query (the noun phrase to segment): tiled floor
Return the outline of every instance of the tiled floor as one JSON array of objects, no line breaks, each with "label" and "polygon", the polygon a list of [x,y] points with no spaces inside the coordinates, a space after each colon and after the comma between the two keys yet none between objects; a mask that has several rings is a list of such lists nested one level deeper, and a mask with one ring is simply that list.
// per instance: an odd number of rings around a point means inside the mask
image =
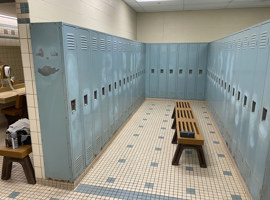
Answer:
[{"label": "tiled floor", "polygon": [[[172,166],[171,163],[176,146],[170,143],[174,132],[171,128],[172,121],[171,116],[174,104],[174,101],[162,101],[146,100],[118,135],[100,158],[74,191],[67,191],[39,185],[28,185],[19,165],[15,164],[12,174],[12,179],[8,181],[0,181],[0,199],[72,199],[161,199],[167,200],[188,199],[249,199],[249,194],[247,193],[237,170],[217,128],[204,102],[192,102],[192,107],[204,135],[205,141],[204,150],[208,168],[200,168],[195,150],[185,150],[185,153],[181,157],[179,166]],[[2,165],[2,157],[0,163]]]}]

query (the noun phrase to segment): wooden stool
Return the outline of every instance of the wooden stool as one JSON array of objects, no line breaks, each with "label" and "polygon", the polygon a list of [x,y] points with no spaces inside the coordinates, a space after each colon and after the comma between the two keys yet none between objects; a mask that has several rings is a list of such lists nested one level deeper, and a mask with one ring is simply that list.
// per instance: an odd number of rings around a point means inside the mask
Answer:
[{"label": "wooden stool", "polygon": [[0,148],[0,155],[3,156],[4,156],[2,168],[2,180],[6,180],[10,179],[11,175],[12,166],[12,162],[17,162],[21,164],[23,168],[25,175],[29,184],[35,184],[36,182],[34,171],[29,155],[32,151],[32,149],[31,145],[25,145],[23,146],[19,146],[19,148],[18,149],[14,149],[5,147]]}]

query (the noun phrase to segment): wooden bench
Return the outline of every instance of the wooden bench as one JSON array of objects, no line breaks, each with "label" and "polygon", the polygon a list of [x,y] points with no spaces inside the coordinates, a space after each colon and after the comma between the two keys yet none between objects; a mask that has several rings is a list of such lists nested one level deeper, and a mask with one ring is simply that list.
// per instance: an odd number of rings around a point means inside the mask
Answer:
[{"label": "wooden bench", "polygon": [[17,162],[21,164],[23,168],[25,175],[29,184],[35,184],[36,182],[34,171],[29,155],[32,151],[32,149],[31,145],[26,145],[22,146],[18,146],[20,147],[17,149],[12,149],[10,146],[9,148],[5,147],[0,148],[0,155],[3,156],[4,156],[3,161],[2,170],[2,174],[1,178],[2,180],[6,180],[10,179],[11,175],[12,167],[12,162]]},{"label": "wooden bench", "polygon": [[[194,114],[190,105],[191,104],[184,104],[190,106],[185,108],[175,106],[174,112],[173,116],[174,120],[172,127],[175,131],[172,141],[173,144],[177,144],[177,147],[172,161],[172,165],[179,165],[179,161],[181,157],[182,153],[184,149],[195,149],[197,152],[198,158],[200,163],[200,167],[205,168],[207,167],[206,163],[202,146],[204,145],[204,139]],[[194,138],[191,138],[181,137],[180,132],[193,132],[194,134]]]},{"label": "wooden bench", "polygon": [[184,110],[188,109],[192,110],[191,106],[189,101],[179,100],[178,99],[175,103],[175,106],[172,114],[172,118],[175,118],[175,111],[181,109],[186,109]]}]

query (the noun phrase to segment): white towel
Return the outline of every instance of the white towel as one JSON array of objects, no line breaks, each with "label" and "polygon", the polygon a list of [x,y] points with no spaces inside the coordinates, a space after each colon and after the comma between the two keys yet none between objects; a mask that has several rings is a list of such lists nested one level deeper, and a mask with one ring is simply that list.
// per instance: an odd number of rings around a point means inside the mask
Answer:
[{"label": "white towel", "polygon": [[14,133],[20,130],[22,130],[26,131],[27,135],[30,135],[30,129],[29,120],[25,118],[23,118],[12,124],[11,124],[7,130],[7,132],[12,133]]}]

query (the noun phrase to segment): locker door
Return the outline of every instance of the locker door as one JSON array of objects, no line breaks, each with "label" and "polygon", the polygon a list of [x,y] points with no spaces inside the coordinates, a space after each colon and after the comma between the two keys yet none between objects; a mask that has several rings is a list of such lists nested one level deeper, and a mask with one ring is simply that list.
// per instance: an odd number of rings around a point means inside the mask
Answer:
[{"label": "locker door", "polygon": [[149,93],[152,98],[158,97],[159,77],[159,57],[158,59],[159,51],[159,45],[157,44],[151,44],[150,55],[150,67],[149,84]]},{"label": "locker door", "polygon": [[206,76],[207,58],[207,52],[208,44],[206,43],[200,43],[198,49],[198,61],[197,76],[197,90],[196,99],[200,100],[204,100],[205,96],[205,92]]},{"label": "locker door", "polygon": [[101,100],[100,96],[101,84],[101,71],[99,53],[99,40],[98,33],[93,31],[91,33],[91,49],[92,67],[91,65],[92,72],[90,76],[91,76],[91,88],[92,93],[90,96],[92,100],[92,115],[94,131],[93,135],[95,147],[95,155],[98,154],[102,146],[102,127],[101,106]]},{"label": "locker door", "polygon": [[159,92],[158,97],[161,98],[168,98],[167,93],[168,93],[167,88],[167,79],[166,74],[168,70],[167,61],[168,58],[167,53],[167,44],[160,44],[160,52],[159,57],[160,61],[159,72]]},{"label": "locker door", "polygon": [[118,38],[114,37],[113,38],[113,50],[112,54],[113,58],[113,85],[112,85],[114,108],[114,131],[117,130],[118,126],[117,121],[118,123],[119,111],[119,107],[118,90],[118,55]]},{"label": "locker door", "polygon": [[106,38],[106,59],[106,63],[107,71],[106,69],[107,77],[107,84],[106,82],[107,91],[108,97],[107,95],[108,101],[108,108],[109,126],[109,138],[111,138],[113,133],[114,123],[114,114],[113,95],[113,67],[112,52],[112,48],[113,42],[112,37],[107,35]]},{"label": "locker door", "polygon": [[118,63],[117,67],[118,71],[118,81],[117,79],[118,87],[118,91],[119,107],[118,106],[119,113],[118,119],[117,123],[119,128],[122,122],[123,112],[123,99],[122,86],[123,68],[123,40],[120,38],[119,37],[118,44],[118,57],[117,59]]},{"label": "locker door", "polygon": [[89,47],[90,45],[90,34],[88,30],[78,28],[78,32],[77,36],[78,46],[78,51],[77,49],[78,55],[78,64],[80,87],[80,95],[82,102],[79,103],[82,105],[82,117],[84,137],[85,164],[86,166],[92,161],[94,157],[93,136],[92,129],[93,131],[92,117],[91,112],[90,89],[91,82],[89,77],[91,73],[90,62],[91,61],[89,57],[90,51]]},{"label": "locker door", "polygon": [[99,34],[99,42],[100,40],[99,48],[99,52],[100,66],[99,66],[101,69],[101,83],[100,87],[101,107],[102,130],[102,146],[104,146],[107,142],[109,138],[109,124],[108,105],[108,99],[107,95],[108,95],[107,89],[108,91],[107,84],[107,74],[106,55],[106,37],[104,34],[100,33]]},{"label": "locker door", "polygon": [[187,44],[178,44],[178,64],[179,62],[177,69],[177,87],[176,98],[179,99],[186,99],[186,77],[187,69],[186,71],[187,63],[187,57],[188,53]]},{"label": "locker door", "polygon": [[128,99],[126,80],[126,76],[128,68],[128,49],[130,44],[129,43],[127,40],[124,40],[124,44],[123,55],[123,65],[122,69],[123,73],[121,78],[122,82],[122,87],[123,103],[123,110],[122,123],[124,122],[127,116],[127,112],[128,102],[127,97]]},{"label": "locker door", "polygon": [[176,80],[177,74],[176,67],[178,63],[178,45],[176,44],[169,44],[168,47],[168,69],[167,73],[168,87],[168,98],[173,99],[177,98],[176,95],[177,95],[176,88]]},{"label": "locker door", "polygon": [[83,171],[84,165],[84,150],[83,133],[82,129],[83,125],[81,122],[81,114],[82,116],[81,106],[80,87],[79,75],[77,59],[77,49],[78,45],[76,39],[77,31],[75,27],[63,25],[64,45],[65,60],[66,72],[66,80],[68,97],[69,113],[69,118],[70,124],[69,122],[70,134],[70,141],[72,157],[72,164],[73,178],[75,178]]},{"label": "locker door", "polygon": [[197,59],[198,45],[196,44],[189,44],[188,47],[188,66],[186,76],[187,83],[186,85],[186,89],[187,99],[195,99],[196,89],[196,74],[195,70],[197,67]]}]

